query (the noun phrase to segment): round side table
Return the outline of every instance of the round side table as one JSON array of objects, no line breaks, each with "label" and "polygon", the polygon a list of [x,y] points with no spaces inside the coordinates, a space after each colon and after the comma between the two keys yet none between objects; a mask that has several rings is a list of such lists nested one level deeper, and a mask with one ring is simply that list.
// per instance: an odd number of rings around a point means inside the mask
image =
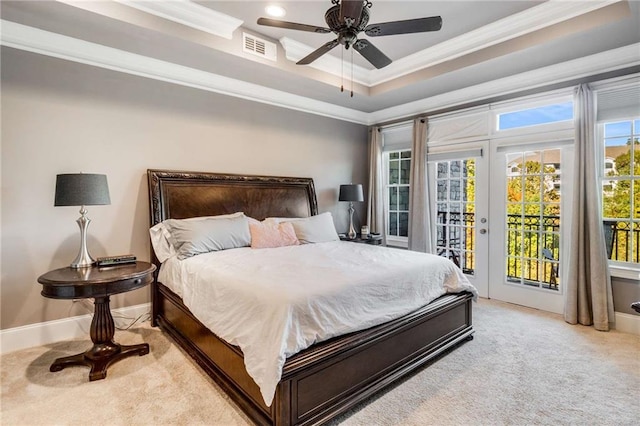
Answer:
[{"label": "round side table", "polygon": [[153,281],[153,273],[156,269],[155,265],[145,262],[134,263],[107,267],[95,267],[75,269],[68,267],[49,271],[38,278],[38,282],[43,286],[42,295],[47,298],[60,299],[71,299],[94,298],[94,314],[90,328],[90,337],[94,345],[85,352],[75,355],[56,359],[50,367],[50,372],[56,372],[73,365],[82,365],[90,367],[89,381],[105,379],[109,365],[134,354],[141,356],[149,353],[149,347],[148,343],[126,346],[113,342],[115,327],[109,304],[111,295],[129,291],[145,286]]}]

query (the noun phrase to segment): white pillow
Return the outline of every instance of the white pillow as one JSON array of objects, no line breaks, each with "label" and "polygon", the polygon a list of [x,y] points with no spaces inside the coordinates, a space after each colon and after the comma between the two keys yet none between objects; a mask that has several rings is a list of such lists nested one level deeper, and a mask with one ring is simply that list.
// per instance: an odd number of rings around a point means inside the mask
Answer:
[{"label": "white pillow", "polygon": [[248,247],[251,243],[251,237],[249,227],[249,221],[245,215],[235,217],[217,218],[209,218],[204,220],[190,221],[170,219],[166,221],[170,234],[170,240],[176,251],[178,259],[182,260],[199,254],[235,248]]},{"label": "white pillow", "polygon": [[327,212],[306,218],[299,218],[291,220],[282,220],[282,222],[288,222],[293,225],[296,235],[299,241],[304,244],[313,243],[319,243],[323,242],[338,241],[339,237],[337,232],[330,212]]},{"label": "white pillow", "polygon": [[[177,252],[171,241],[171,235],[167,220],[166,220],[151,227],[149,231],[152,245],[157,258],[161,263],[165,262],[169,257],[176,256]],[[180,221],[197,221],[215,218],[228,218],[244,216],[244,212],[235,212],[237,213],[222,215],[198,217],[183,219],[178,220]],[[177,219],[169,219],[174,221]]]}]

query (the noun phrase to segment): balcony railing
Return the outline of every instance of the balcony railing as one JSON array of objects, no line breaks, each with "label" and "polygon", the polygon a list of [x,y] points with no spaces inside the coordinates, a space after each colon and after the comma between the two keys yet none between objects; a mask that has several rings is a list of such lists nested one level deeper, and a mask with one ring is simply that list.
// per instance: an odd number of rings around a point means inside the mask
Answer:
[{"label": "balcony railing", "polygon": [[527,285],[537,286],[557,290],[559,281],[559,242],[560,216],[516,215],[507,215],[507,281],[521,282]]},{"label": "balcony railing", "polygon": [[[603,223],[605,239],[607,250],[608,259],[623,262],[640,262],[640,228],[636,223],[632,223],[628,221],[606,220]],[[633,233],[633,239],[630,237]]]},{"label": "balcony railing", "polygon": [[[560,248],[559,246],[560,216],[514,215],[507,215],[507,279],[537,286],[540,282],[544,288],[558,289],[559,280]],[[440,211],[437,214],[437,254],[449,258],[466,273],[473,274],[475,261],[474,251],[474,239],[475,213],[448,212]],[[608,259],[626,262],[640,262],[640,227],[627,221],[604,220],[603,223]]]}]

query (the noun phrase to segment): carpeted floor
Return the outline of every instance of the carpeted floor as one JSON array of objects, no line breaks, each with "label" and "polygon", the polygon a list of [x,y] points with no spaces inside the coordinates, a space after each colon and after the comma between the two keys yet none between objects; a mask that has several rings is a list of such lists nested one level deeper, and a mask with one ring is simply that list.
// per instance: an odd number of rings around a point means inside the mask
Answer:
[{"label": "carpeted floor", "polygon": [[[474,306],[475,339],[462,345],[389,389],[380,393],[334,421],[334,425],[634,425],[640,418],[640,337],[617,332],[598,332],[589,327],[567,325],[559,316],[495,301],[482,300]],[[125,344],[148,342],[152,349],[150,355],[129,358],[111,366],[106,379],[88,383],[88,368],[73,367],[51,374],[47,368],[55,358],[80,352],[90,346],[89,339],[52,344],[8,354],[0,358],[2,386],[0,420],[1,425],[191,425],[247,425],[250,421],[226,396],[167,336],[147,323],[136,330],[116,331],[116,341]]]}]

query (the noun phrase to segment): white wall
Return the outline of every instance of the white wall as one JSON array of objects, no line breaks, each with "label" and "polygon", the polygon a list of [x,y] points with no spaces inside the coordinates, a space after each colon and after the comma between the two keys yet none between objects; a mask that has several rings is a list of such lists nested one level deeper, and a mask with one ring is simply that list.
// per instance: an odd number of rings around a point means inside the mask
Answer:
[{"label": "white wall", "polygon": [[[148,168],[309,177],[314,178],[320,211],[331,211],[340,232],[347,229],[347,206],[336,201],[339,184],[353,182],[366,184],[366,127],[127,75],[2,47],[1,218],[1,330],[61,318],[85,312],[71,302],[42,298],[37,277],[50,269],[67,266],[76,255],[79,245],[79,231],[75,221],[79,215],[77,207],[53,207],[56,173],[107,173],[112,205],[88,207],[90,219],[88,246],[93,257],[134,252],[140,259],[149,259],[148,225],[149,217],[146,172]],[[112,297],[112,308],[148,302],[147,288]],[[361,217],[365,209],[360,204],[358,211]]]}]

